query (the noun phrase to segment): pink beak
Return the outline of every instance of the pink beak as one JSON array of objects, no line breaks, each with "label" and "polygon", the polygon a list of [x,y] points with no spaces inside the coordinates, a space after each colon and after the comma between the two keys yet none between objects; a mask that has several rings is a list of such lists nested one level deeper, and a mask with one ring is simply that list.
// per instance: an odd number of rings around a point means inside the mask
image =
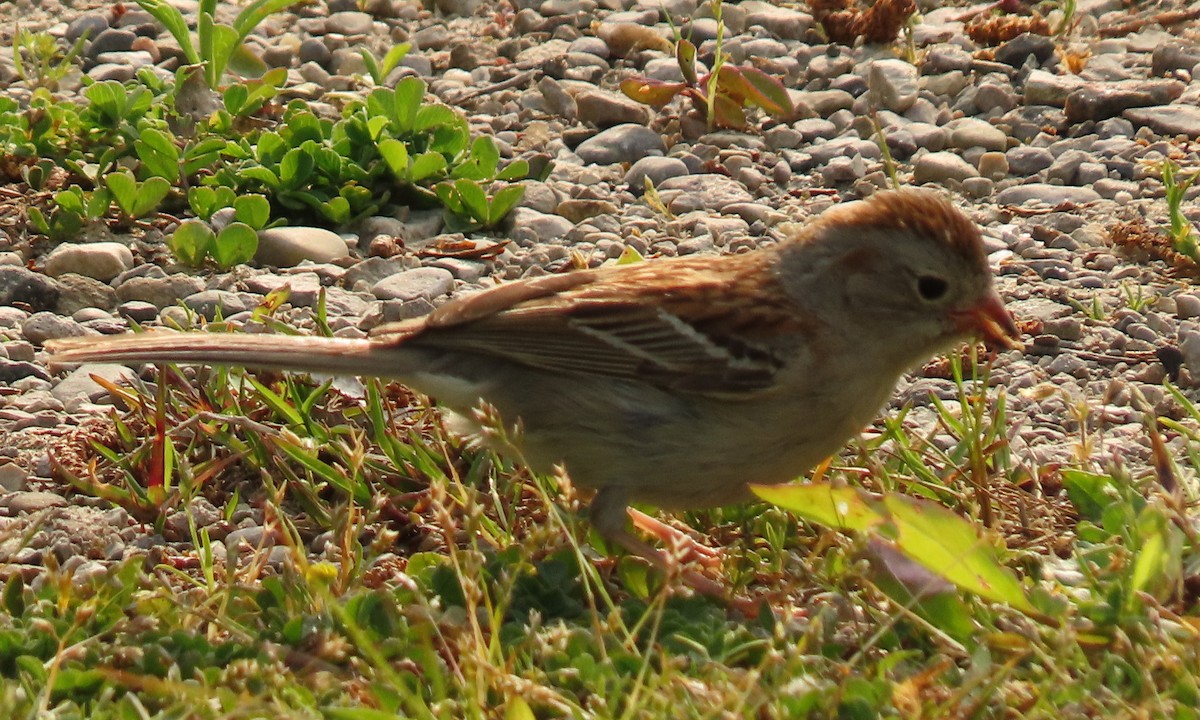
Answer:
[{"label": "pink beak", "polygon": [[954,314],[959,330],[965,333],[975,333],[987,341],[1008,349],[1024,349],[1024,345],[1019,339],[1020,333],[1012,316],[1005,307],[1000,297],[993,291],[972,309]]}]

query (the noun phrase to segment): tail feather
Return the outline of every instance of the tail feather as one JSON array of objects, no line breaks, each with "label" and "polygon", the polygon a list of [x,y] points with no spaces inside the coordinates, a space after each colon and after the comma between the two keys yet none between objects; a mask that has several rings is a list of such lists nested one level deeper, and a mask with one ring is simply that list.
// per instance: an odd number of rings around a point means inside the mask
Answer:
[{"label": "tail feather", "polygon": [[374,343],[370,340],[270,334],[148,332],[108,337],[86,337],[52,340],[45,345],[51,353],[50,366],[90,362],[123,364],[160,363],[226,365],[263,369],[312,372],[340,375],[365,375],[393,377],[399,374],[395,347]]}]

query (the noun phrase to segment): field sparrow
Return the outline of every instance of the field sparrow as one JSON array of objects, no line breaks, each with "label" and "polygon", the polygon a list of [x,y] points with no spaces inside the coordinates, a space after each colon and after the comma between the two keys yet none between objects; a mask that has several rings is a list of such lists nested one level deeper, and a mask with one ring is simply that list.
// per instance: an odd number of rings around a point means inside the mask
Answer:
[{"label": "field sparrow", "polygon": [[482,398],[510,422],[523,421],[523,454],[539,473],[562,463],[575,484],[596,491],[590,512],[596,530],[631,551],[661,560],[661,555],[626,529],[628,503],[639,502],[673,510],[710,507],[747,500],[749,484],[792,481],[835,452],[879,412],[903,372],[972,333],[1012,347],[1019,332],[994,289],[978,228],[948,202],[928,190],[880,192],[870,199],[837,206],[774,246],[738,255],[677,258],[538,277],[510,283],[449,302],[424,318],[381,326],[367,339],[202,333],[146,333],[107,338],[92,337],[48,342],[53,362],[198,363],[397,378],[468,419]]}]

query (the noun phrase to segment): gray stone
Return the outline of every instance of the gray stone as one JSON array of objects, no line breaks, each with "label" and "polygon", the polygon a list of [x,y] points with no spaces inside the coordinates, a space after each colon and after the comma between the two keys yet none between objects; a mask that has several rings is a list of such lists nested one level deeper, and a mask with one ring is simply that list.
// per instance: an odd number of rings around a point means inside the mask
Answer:
[{"label": "gray stone", "polygon": [[870,95],[877,107],[899,113],[903,113],[913,106],[918,96],[918,69],[911,64],[899,59],[884,59],[871,62],[867,70],[867,77]]},{"label": "gray stone", "polygon": [[1048,168],[1054,161],[1054,156],[1048,149],[1022,145],[1009,150],[1005,153],[1011,174],[1019,178],[1028,177]]},{"label": "gray stone", "polygon": [[210,322],[218,317],[227,318],[248,309],[247,303],[236,293],[221,290],[205,290],[189,296],[183,299],[183,305]]},{"label": "gray stone", "polygon": [[68,412],[76,410],[83,402],[93,403],[109,398],[109,391],[91,376],[99,377],[113,384],[126,384],[137,376],[131,368],[121,365],[93,363],[88,363],[80,366],[58,382],[52,390],[53,397],[60,401]]},{"label": "gray stone", "polygon": [[588,89],[574,95],[578,118],[599,127],[610,127],[628,123],[643,124],[648,123],[650,115],[648,107],[625,96],[613,92],[597,89]]},{"label": "gray stone", "polygon": [[116,289],[118,297],[123,302],[135,301],[148,303],[159,309],[175,304],[183,298],[201,291],[204,287],[203,281],[195,277],[183,274],[176,274],[166,277],[132,277],[119,284]]},{"label": "gray stone", "polygon": [[18,492],[0,498],[0,506],[7,508],[10,515],[18,515],[42,511],[54,507],[62,507],[68,504],[67,500],[60,495],[48,492],[32,491],[28,492]]},{"label": "gray stone", "polygon": [[950,123],[947,127],[950,131],[950,144],[954,147],[965,150],[973,147],[981,147],[989,151],[1004,151],[1007,146],[1007,136],[1001,129],[985,121],[974,118],[963,118]]},{"label": "gray stone", "polygon": [[639,160],[632,165],[625,175],[624,179],[634,194],[639,194],[645,190],[645,178],[649,178],[653,185],[657,187],[669,179],[688,175],[689,171],[687,165],[676,157],[648,156]]},{"label": "gray stone", "polygon": [[913,183],[922,184],[931,182],[940,183],[950,179],[960,181],[974,177],[978,177],[979,173],[972,165],[955,153],[942,151],[924,154],[916,160],[914,167]]},{"label": "gray stone", "polygon": [[0,306],[11,306],[16,303],[26,305],[34,312],[55,309],[61,292],[60,287],[56,281],[42,274],[31,271],[23,267],[10,265],[0,265]]},{"label": "gray stone", "polygon": [[1099,194],[1092,188],[1060,186],[1036,183],[1011,187],[1001,191],[996,198],[998,204],[1021,205],[1030,202],[1042,203],[1054,206],[1065,204],[1081,204],[1095,201],[1101,199]]},{"label": "gray stone", "polygon": [[651,153],[663,154],[666,150],[662,134],[647,127],[635,124],[624,124],[607,129],[586,140],[577,147],[575,152],[585,163],[604,165],[625,162],[631,163]]},{"label": "gray stone", "polygon": [[348,256],[347,243],[339,235],[323,228],[300,226],[286,226],[263,230],[258,233],[259,244],[255,254],[255,260],[264,265],[279,267],[293,267],[306,260],[316,263],[331,262]]},{"label": "gray stone", "polygon": [[423,267],[401,272],[383,279],[372,286],[372,292],[379,300],[392,300],[409,301],[421,298],[432,299],[447,294],[454,288],[454,275],[446,269],[433,267]]},{"label": "gray stone", "polygon": [[44,311],[33,314],[22,323],[21,330],[25,338],[36,345],[40,345],[51,339],[82,336],[93,334],[84,329],[80,324],[69,318],[60,316],[53,312]]},{"label": "gray stone", "polygon": [[545,213],[526,207],[518,207],[513,210],[506,219],[506,223],[514,234],[536,242],[545,242],[566,236],[576,225],[569,220],[556,214]]},{"label": "gray stone", "polygon": [[94,308],[106,311],[111,310],[117,306],[117,293],[111,286],[89,277],[70,273],[59,276],[58,281],[62,291],[55,310],[59,315],[72,315],[85,308]]},{"label": "gray stone", "polygon": [[362,12],[347,11],[332,13],[326,20],[326,28],[328,32],[337,33],[345,35],[364,35],[369,33],[373,30],[374,20],[369,14]]},{"label": "gray stone", "polygon": [[668,179],[660,185],[659,190],[673,212],[680,214],[693,210],[705,209],[720,212],[729,204],[750,202],[754,199],[738,182],[726,176],[717,174],[698,174]]},{"label": "gray stone", "polygon": [[1121,115],[1139,127],[1148,127],[1155,132],[1168,136],[1183,135],[1193,139],[1200,138],[1200,108],[1190,105],[1181,104],[1153,107],[1128,109]]}]

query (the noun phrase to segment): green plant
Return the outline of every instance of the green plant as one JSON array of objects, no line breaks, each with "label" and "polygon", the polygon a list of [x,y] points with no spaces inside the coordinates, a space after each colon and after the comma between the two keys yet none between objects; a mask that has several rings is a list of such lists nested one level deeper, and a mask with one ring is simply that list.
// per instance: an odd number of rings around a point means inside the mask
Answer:
[{"label": "green plant", "polygon": [[39,207],[31,206],[28,210],[29,221],[35,230],[56,240],[65,240],[75,237],[86,225],[101,221],[109,212],[113,197],[111,192],[104,187],[91,191],[85,191],[76,184],[66,189],[55,193],[49,216]]},{"label": "green plant", "polygon": [[1174,250],[1200,263],[1200,249],[1198,249],[1196,232],[1191,222],[1183,213],[1182,206],[1186,192],[1200,175],[1200,171],[1194,172],[1184,180],[1180,181],[1177,177],[1179,166],[1171,160],[1165,160],[1160,167],[1161,177],[1165,189],[1170,227],[1169,232]]},{"label": "green plant", "polygon": [[411,49],[411,43],[406,42],[393,45],[381,59],[377,59],[371,52],[364,48],[359,51],[369,74],[376,86],[382,86],[387,77]]},{"label": "green plant", "polygon": [[630,77],[620,83],[621,91],[633,100],[658,108],[665,106],[677,96],[686,97],[706,121],[710,130],[716,127],[743,129],[747,127],[746,109],[757,106],[773,117],[782,118],[792,115],[794,109],[787,91],[779,80],[750,65],[731,65],[723,48],[723,22],[720,2],[714,2],[713,10],[717,25],[717,45],[712,69],[700,77],[696,73],[697,48],[689,39],[676,38],[675,55],[684,80],[680,82],[667,82],[641,76]]},{"label": "green plant", "polygon": [[166,0],[137,0],[138,4],[158,20],[176,40],[189,63],[195,65],[203,63],[205,67],[205,78],[209,87],[215,90],[219,88],[226,72],[234,63],[241,62],[261,73],[265,68],[244,48],[243,41],[266,17],[296,4],[297,0],[256,0],[243,8],[230,26],[218,24],[215,19],[218,0],[199,0],[195,41],[181,12]]},{"label": "green plant", "polygon": [[435,189],[448,213],[448,229],[461,232],[469,230],[494,228],[523,197],[524,187],[517,185],[505,185],[492,194],[487,193],[478,181],[460,178],[451,182],[440,183]]},{"label": "green plant", "polygon": [[59,83],[76,67],[78,58],[87,40],[86,36],[82,36],[70,47],[64,50],[55,37],[44,31],[34,33],[18,26],[12,42],[14,68],[18,76],[31,88],[43,87],[52,90],[57,90]]},{"label": "green plant", "polygon": [[230,207],[234,208],[234,220],[215,233],[206,222],[195,219],[186,220],[165,240],[175,255],[186,264],[198,266],[210,257],[223,270],[238,264],[248,262],[255,254],[258,244],[257,231],[266,227],[270,219],[270,204],[265,196],[257,194],[234,195],[229,188],[196,187],[189,190],[189,205],[197,215],[207,221],[219,209]]}]

